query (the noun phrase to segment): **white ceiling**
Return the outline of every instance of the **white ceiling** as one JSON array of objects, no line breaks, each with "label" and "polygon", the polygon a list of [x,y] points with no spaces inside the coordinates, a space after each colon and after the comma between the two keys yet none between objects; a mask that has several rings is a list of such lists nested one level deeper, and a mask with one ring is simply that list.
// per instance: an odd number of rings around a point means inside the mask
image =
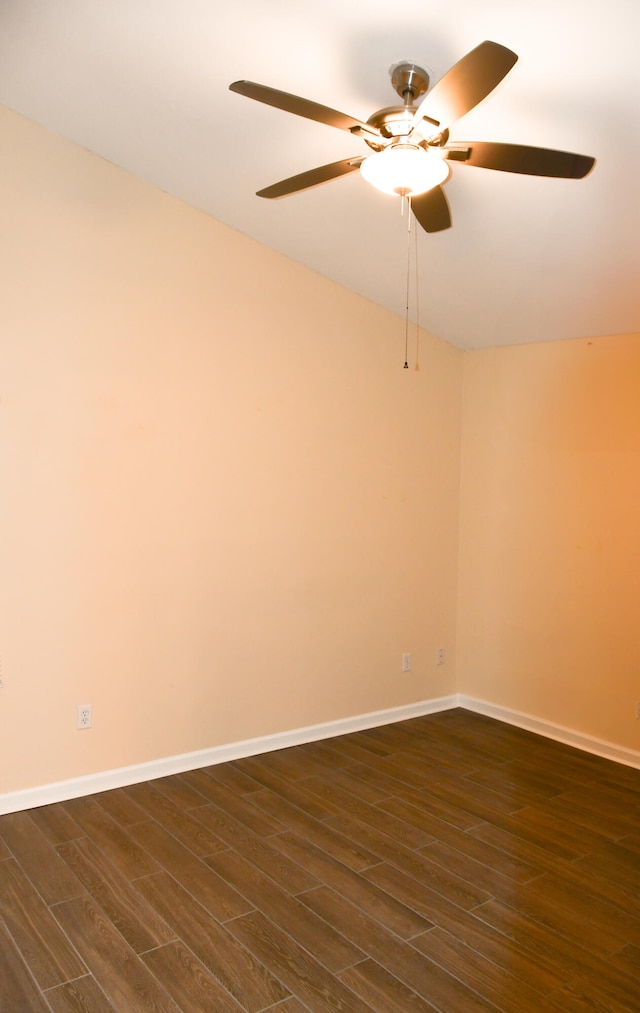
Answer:
[{"label": "white ceiling", "polygon": [[454,223],[450,231],[429,235],[418,229],[419,320],[424,327],[463,348],[640,331],[640,59],[640,1],[629,0],[447,0],[437,5],[418,0],[317,0],[245,0],[222,4],[219,0],[0,0],[0,102],[260,241],[397,313],[405,314],[407,223],[399,214],[400,200],[375,192],[357,173],[283,200],[269,201],[255,197],[255,190],[306,169],[369,151],[350,134],[276,110],[227,91],[230,82],[242,77],[301,95],[365,120],[377,108],[398,103],[387,73],[391,64],[408,58],[426,67],[434,84],[460,57],[487,38],[518,52],[519,62],[493,93],[452,128],[452,140],[496,140],[559,148],[597,156],[596,168],[582,181],[511,175],[457,164],[446,187]]}]

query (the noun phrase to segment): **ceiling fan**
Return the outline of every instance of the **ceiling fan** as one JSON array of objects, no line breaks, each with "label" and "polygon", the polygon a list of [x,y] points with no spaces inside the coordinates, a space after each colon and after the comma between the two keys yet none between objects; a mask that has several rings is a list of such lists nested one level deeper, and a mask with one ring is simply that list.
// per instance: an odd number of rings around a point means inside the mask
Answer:
[{"label": "ceiling fan", "polygon": [[348,132],[364,140],[373,153],[345,159],[298,174],[258,191],[257,195],[269,199],[283,197],[318,185],[360,169],[365,179],[383,191],[411,199],[411,207],[420,225],[428,232],[437,232],[451,227],[451,213],[442,185],[451,176],[448,161],[514,173],[565,178],[584,178],[596,162],[593,157],[567,152],[516,144],[489,142],[449,142],[449,127],[487,96],[507,74],[517,60],[517,54],[496,42],[484,41],[455,64],[429,92],[429,75],[420,67],[406,60],[390,68],[392,85],[404,103],[376,111],[364,122],[313,101],[249,81],[241,80],[230,84],[230,90],[263,103]]}]

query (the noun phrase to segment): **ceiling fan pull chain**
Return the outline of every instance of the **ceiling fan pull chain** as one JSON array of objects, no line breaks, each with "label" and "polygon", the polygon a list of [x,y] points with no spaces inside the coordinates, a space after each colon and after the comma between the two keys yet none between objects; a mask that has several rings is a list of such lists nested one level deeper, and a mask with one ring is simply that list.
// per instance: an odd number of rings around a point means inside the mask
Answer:
[{"label": "ceiling fan pull chain", "polygon": [[409,306],[410,274],[411,242],[411,196],[407,195],[401,201],[404,208],[405,199],[408,205],[407,226],[407,259],[406,282],[405,330],[405,354],[404,369],[408,369],[408,341],[409,319]]},{"label": "ceiling fan pull chain", "polygon": [[420,348],[420,318],[419,295],[419,280],[418,257],[418,230],[414,230],[414,252],[415,274],[415,289],[416,311],[416,355],[415,372],[420,370],[419,358]]}]

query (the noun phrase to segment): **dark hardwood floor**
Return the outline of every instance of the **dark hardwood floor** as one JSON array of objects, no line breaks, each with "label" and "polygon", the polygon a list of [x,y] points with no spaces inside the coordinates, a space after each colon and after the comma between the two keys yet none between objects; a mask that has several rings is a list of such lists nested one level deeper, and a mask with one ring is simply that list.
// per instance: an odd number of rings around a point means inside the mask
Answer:
[{"label": "dark hardwood floor", "polygon": [[639,1013],[640,1003],[640,772],[468,712],[454,710],[23,812],[0,817],[0,1010],[4,1013],[327,1013],[433,1013],[542,1013]]}]

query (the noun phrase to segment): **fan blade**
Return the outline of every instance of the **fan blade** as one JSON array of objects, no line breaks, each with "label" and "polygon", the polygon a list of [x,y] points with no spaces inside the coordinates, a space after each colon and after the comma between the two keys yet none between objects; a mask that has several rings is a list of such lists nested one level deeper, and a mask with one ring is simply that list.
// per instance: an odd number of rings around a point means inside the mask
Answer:
[{"label": "fan blade", "polygon": [[469,111],[490,93],[506,75],[518,59],[517,55],[510,50],[494,42],[484,41],[465,56],[446,73],[427,95],[419,107],[414,118],[414,130],[424,118],[445,129]]},{"label": "fan blade", "polygon": [[378,137],[380,132],[375,128],[354,118],[333,109],[295,95],[249,81],[240,80],[233,83],[229,86],[229,90],[263,103],[283,110],[327,125],[358,134],[363,132]]},{"label": "fan blade", "polygon": [[419,224],[429,233],[445,230],[451,226],[451,217],[447,199],[442,186],[437,186],[421,195],[411,198],[411,207]]},{"label": "fan blade", "polygon": [[551,177],[580,179],[585,177],[595,164],[595,158],[574,153],[522,145],[492,142],[460,142],[460,147],[464,153],[450,149],[454,159],[463,161],[468,165],[509,172]]},{"label": "fan blade", "polygon": [[270,199],[283,197],[324,183],[358,169],[364,157],[356,157],[351,159],[347,159],[312,169],[281,181],[257,192],[257,196]]}]

